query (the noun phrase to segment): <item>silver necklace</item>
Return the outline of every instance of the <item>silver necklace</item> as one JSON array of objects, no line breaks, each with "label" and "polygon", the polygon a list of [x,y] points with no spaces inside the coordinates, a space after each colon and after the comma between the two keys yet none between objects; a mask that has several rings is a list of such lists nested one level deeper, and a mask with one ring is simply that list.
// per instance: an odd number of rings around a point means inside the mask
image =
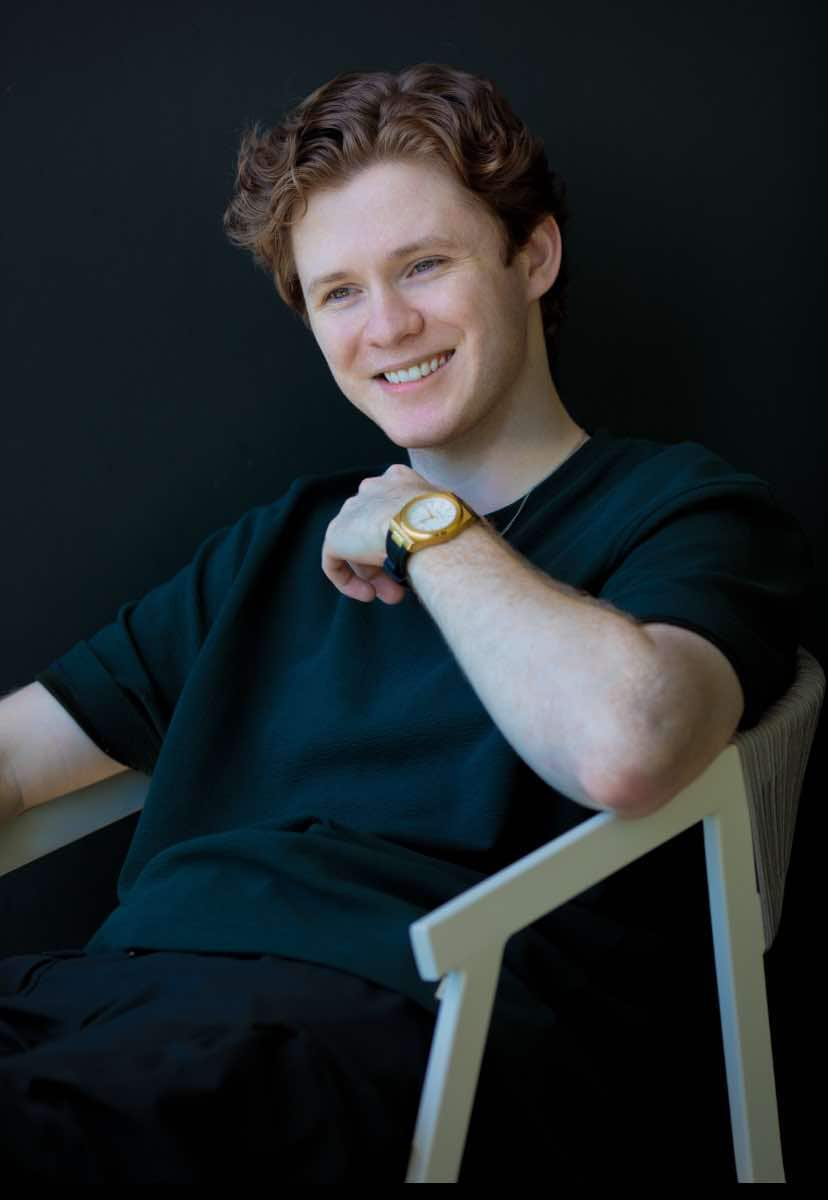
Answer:
[{"label": "silver necklace", "polygon": [[[524,496],[518,509],[506,527],[501,531],[499,536],[504,537],[511,528],[517,518],[523,509],[529,496],[537,485],[533,485]],[[584,443],[588,439],[589,435],[584,431],[583,436],[577,444],[555,469],[556,472]]]}]

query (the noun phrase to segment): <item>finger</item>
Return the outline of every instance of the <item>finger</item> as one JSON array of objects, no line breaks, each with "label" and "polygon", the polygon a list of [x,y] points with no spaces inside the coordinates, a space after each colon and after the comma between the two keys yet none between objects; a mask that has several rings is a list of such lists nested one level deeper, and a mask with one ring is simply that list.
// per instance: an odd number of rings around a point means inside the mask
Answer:
[{"label": "finger", "polygon": [[394,590],[398,587],[393,580],[388,577],[384,570],[375,566],[349,562],[348,565],[355,576],[362,581],[372,589],[372,598],[377,597],[391,603],[389,597],[394,595]]},{"label": "finger", "polygon": [[397,604],[406,598],[407,589],[395,581],[382,570],[371,581],[375,589],[377,597],[387,604]]},{"label": "finger", "polygon": [[355,563],[348,560],[348,565],[353,573],[362,580],[371,581],[376,572],[376,568],[370,565]]},{"label": "finger", "polygon": [[[392,579],[380,568],[367,568],[358,564],[349,564],[352,570],[357,577],[373,589],[372,599],[377,598],[390,605],[397,604],[405,599],[407,590]],[[369,593],[365,592],[360,598],[364,598]],[[347,594],[354,595],[353,589]]]},{"label": "finger", "polygon": [[406,589],[391,578],[382,567],[351,564],[352,567],[362,579],[372,585],[378,598],[389,604],[398,603],[405,598]]},{"label": "finger", "polygon": [[324,552],[322,559],[322,568],[323,572],[339,591],[350,598],[366,602],[372,602],[376,596],[375,590],[371,584],[361,579],[354,571],[351,564],[344,560],[338,559]]}]

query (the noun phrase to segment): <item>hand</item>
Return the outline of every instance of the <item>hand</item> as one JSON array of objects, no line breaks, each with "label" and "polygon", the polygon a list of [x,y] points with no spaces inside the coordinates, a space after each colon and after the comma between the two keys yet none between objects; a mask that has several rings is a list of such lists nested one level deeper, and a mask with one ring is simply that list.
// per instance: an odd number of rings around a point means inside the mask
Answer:
[{"label": "hand", "polygon": [[404,600],[407,589],[393,580],[383,569],[386,553],[386,537],[390,521],[408,501],[421,494],[439,489],[409,467],[402,464],[393,464],[382,476],[366,478],[360,483],[357,494],[347,499],[338,514],[328,525],[322,549],[322,570],[343,595],[368,603],[377,598],[388,604],[396,604]]}]

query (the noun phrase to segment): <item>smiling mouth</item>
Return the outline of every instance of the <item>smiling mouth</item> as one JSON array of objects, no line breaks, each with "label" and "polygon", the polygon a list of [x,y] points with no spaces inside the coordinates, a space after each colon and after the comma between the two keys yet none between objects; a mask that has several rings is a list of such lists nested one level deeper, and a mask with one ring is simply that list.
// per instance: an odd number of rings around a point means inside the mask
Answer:
[{"label": "smiling mouth", "polygon": [[411,379],[395,383],[387,378],[384,372],[380,372],[373,378],[390,388],[403,388],[412,386],[426,380],[439,373],[450,363],[456,352],[456,347],[447,351],[443,351],[437,356],[432,356],[432,361],[435,357],[439,358],[445,356],[445,361],[434,370],[430,370],[427,374],[422,375],[418,378]]}]

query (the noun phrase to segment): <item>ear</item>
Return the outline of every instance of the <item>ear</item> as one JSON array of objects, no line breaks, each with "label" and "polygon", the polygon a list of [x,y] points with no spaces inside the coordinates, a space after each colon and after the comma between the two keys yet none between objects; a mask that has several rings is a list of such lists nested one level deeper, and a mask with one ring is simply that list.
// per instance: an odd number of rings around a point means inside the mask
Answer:
[{"label": "ear", "polygon": [[525,265],[527,290],[527,299],[531,301],[538,299],[549,290],[555,281],[560,269],[562,254],[562,244],[560,232],[555,217],[548,213],[536,226],[520,253]]}]

